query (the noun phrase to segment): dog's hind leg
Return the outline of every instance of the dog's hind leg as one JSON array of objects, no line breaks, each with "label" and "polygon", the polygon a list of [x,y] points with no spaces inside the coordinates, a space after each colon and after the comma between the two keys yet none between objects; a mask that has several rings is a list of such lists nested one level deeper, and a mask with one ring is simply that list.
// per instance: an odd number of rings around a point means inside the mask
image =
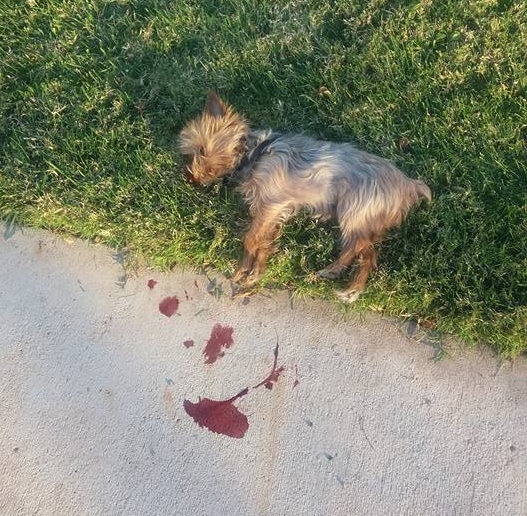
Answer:
[{"label": "dog's hind leg", "polygon": [[373,243],[381,239],[372,235],[369,231],[359,230],[353,233],[348,237],[344,239],[343,248],[339,257],[336,261],[321,271],[316,274],[321,278],[336,279],[357,257],[360,263],[360,267],[352,283],[345,291],[337,293],[340,298],[347,302],[354,302],[364,290],[369,274],[376,265],[378,252],[373,247]]},{"label": "dog's hind leg", "polygon": [[360,228],[360,229],[348,224],[348,219],[344,219],[340,224],[342,233],[341,237],[342,241],[342,248],[339,256],[336,261],[316,273],[317,277],[325,279],[338,279],[358,256],[362,249],[370,245],[372,241],[371,237],[371,232]]},{"label": "dog's hind leg", "polygon": [[376,267],[378,254],[378,251],[374,248],[371,242],[369,244],[361,249],[358,255],[360,267],[354,279],[350,285],[346,290],[337,293],[340,299],[350,303],[355,301],[360,295],[364,291],[367,280],[372,269]]},{"label": "dog's hind leg", "polygon": [[347,247],[342,250],[337,260],[323,269],[318,271],[315,273],[317,277],[325,279],[335,279],[339,278],[344,271],[350,266],[352,262],[356,257],[357,253],[355,246],[351,247]]},{"label": "dog's hind leg", "polygon": [[321,278],[328,279],[337,279],[351,264],[361,253],[365,249],[372,245],[372,241],[370,238],[366,238],[361,232],[358,232],[351,237],[345,240],[340,254],[337,260],[325,268],[317,272],[316,275]]}]

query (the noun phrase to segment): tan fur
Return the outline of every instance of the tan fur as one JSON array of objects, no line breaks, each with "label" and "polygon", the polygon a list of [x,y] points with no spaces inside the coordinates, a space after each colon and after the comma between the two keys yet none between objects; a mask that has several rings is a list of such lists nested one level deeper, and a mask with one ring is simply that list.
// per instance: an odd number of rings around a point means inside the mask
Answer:
[{"label": "tan fur", "polygon": [[233,280],[248,285],[256,283],[263,273],[266,261],[284,222],[302,209],[310,210],[315,217],[324,219],[335,218],[340,225],[342,237],[342,252],[335,262],[318,273],[320,278],[337,278],[355,259],[359,260],[360,268],[353,282],[340,296],[347,301],[354,301],[364,289],[370,271],[376,265],[377,253],[373,246],[381,240],[385,231],[402,223],[411,207],[422,199],[431,200],[431,191],[422,181],[410,179],[388,161],[357,149],[350,144],[319,141],[301,135],[283,135],[269,131],[250,130],[246,122],[216,95],[211,93],[204,111],[196,120],[189,122],[181,132],[180,149],[192,159],[189,169],[193,181],[207,183],[231,172],[239,182],[239,188],[247,203],[253,219],[244,239],[245,254]]},{"label": "tan fur", "polygon": [[200,117],[186,125],[180,135],[180,149],[182,154],[193,157],[191,167],[192,177],[196,182],[207,183],[227,173],[236,166],[245,142],[249,129],[244,120],[213,93],[209,97],[205,110]]}]

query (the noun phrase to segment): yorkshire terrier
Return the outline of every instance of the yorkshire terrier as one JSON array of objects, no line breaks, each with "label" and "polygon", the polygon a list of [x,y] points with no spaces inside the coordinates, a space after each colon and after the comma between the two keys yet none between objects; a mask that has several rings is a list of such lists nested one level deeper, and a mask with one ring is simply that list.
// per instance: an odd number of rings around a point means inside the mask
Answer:
[{"label": "yorkshire terrier", "polygon": [[342,250],[337,260],[317,273],[319,278],[335,279],[349,267],[353,260],[358,259],[360,267],[350,286],[338,294],[342,300],[354,302],[364,290],[369,274],[376,265],[378,253],[374,246],[388,229],[400,225],[411,207],[422,199],[431,200],[431,191],[424,182],[407,177],[389,161],[360,150],[348,143],[337,143],[316,140],[307,136],[283,134],[269,130],[255,130],[215,93],[210,93],[202,114],[187,124],[180,132],[180,151],[191,160],[188,169],[190,181],[206,184],[228,174],[239,184],[238,188],[248,205],[252,219],[249,229],[244,237],[244,256],[232,280],[244,286],[252,286],[260,279],[281,227],[288,219],[303,209],[309,210],[317,219],[336,219],[340,227]]}]

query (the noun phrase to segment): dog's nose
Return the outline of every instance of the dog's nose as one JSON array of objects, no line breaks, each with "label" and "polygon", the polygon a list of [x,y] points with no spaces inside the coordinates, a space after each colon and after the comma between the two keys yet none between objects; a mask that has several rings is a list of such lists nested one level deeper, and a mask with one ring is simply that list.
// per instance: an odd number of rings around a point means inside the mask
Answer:
[{"label": "dog's nose", "polygon": [[188,165],[186,168],[186,178],[188,182],[192,183],[196,183],[198,182],[192,172],[191,168]]}]

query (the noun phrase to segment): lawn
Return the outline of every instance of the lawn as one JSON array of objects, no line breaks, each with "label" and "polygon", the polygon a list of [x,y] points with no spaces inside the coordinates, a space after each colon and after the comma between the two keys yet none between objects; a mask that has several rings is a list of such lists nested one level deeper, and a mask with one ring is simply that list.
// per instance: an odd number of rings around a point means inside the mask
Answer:
[{"label": "lawn", "polygon": [[[392,160],[409,175],[426,180],[434,194],[433,204],[415,209],[400,230],[392,232],[382,245],[379,266],[357,307],[418,320],[424,325],[462,337],[468,343],[485,342],[507,357],[527,352],[527,11],[524,3],[509,0],[483,1],[382,0],[290,1],[263,0],[197,1],[4,0],[0,2],[0,219],[76,235],[124,249],[158,267],[167,269],[175,264],[211,266],[223,272],[232,272],[241,252],[239,235],[249,220],[237,193],[222,184],[198,188],[185,183],[175,142],[183,123],[200,112],[208,89],[216,89],[256,125],[355,143],[362,148]],[[280,242],[281,252],[272,258],[264,284],[289,288],[297,294],[332,297],[333,282],[316,282],[313,272],[327,264],[338,251],[336,228],[301,217],[288,224]]]}]

